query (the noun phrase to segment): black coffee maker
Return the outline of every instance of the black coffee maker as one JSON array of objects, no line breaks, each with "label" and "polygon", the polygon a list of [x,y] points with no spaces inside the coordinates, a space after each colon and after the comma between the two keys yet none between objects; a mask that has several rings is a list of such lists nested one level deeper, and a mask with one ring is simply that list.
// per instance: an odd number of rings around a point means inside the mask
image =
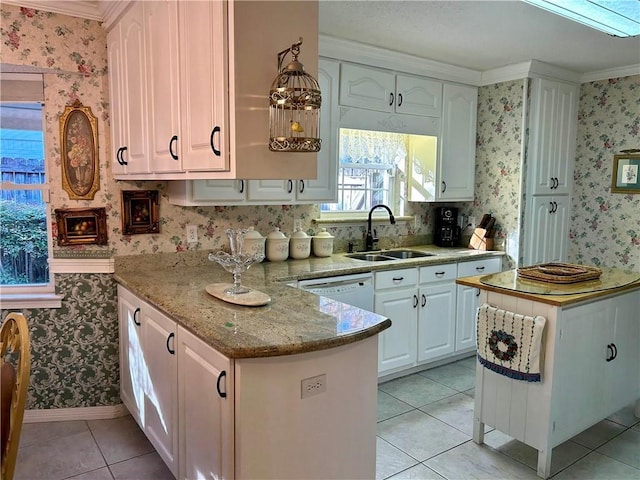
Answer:
[{"label": "black coffee maker", "polygon": [[437,246],[446,247],[452,247],[457,246],[460,239],[460,229],[458,225],[458,209],[450,207],[440,207],[436,209],[435,221],[434,242]]}]

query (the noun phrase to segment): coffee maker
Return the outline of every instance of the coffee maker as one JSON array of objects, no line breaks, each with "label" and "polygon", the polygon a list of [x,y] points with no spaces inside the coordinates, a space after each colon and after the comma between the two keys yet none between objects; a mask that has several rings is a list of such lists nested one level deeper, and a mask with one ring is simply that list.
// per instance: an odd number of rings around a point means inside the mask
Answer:
[{"label": "coffee maker", "polygon": [[437,246],[446,247],[452,247],[457,246],[460,239],[460,229],[458,225],[458,209],[451,207],[441,207],[436,208],[435,221],[434,242]]}]

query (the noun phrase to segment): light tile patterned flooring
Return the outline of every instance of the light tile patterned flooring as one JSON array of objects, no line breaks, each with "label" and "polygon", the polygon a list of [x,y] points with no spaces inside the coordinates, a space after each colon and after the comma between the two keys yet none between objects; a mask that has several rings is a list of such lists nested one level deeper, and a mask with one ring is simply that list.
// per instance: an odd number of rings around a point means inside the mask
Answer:
[{"label": "light tile patterned flooring", "polygon": [[[471,439],[472,429],[475,358],[471,358],[380,384],[378,400],[377,479],[459,480],[472,479],[537,479],[535,471],[537,454],[535,450],[494,430],[487,429],[484,446],[475,445]],[[24,425],[15,480],[59,480],[66,479],[89,480],[138,479],[159,480],[174,478],[130,416],[110,420],[55,422]],[[634,416],[632,405],[554,449],[552,460],[553,479],[607,480],[620,479],[640,480],[640,420]]]}]

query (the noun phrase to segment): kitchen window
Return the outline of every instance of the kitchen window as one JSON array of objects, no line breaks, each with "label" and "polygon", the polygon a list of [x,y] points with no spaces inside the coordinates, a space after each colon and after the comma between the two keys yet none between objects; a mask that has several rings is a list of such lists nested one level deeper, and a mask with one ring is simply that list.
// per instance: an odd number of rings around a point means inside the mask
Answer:
[{"label": "kitchen window", "polygon": [[52,273],[49,268],[49,260],[52,255],[51,236],[51,218],[48,200],[49,189],[44,150],[42,87],[42,76],[24,75],[10,76],[2,74],[2,100],[0,104],[1,191],[0,200],[0,285],[3,308],[59,307],[59,299],[54,294],[55,287]]}]

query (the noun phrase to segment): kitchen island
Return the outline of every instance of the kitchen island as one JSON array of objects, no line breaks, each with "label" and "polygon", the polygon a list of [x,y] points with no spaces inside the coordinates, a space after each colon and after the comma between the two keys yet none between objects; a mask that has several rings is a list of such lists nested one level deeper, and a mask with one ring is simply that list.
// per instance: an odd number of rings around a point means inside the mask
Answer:
[{"label": "kitchen island", "polygon": [[[636,400],[636,417],[640,415],[640,274],[604,268],[600,280],[569,285],[554,285],[520,279],[515,270],[487,276],[477,276],[458,279],[457,284],[480,289],[480,305],[487,304],[502,310],[532,317],[540,316],[546,320],[541,345],[540,381],[523,381],[485,367],[477,361],[473,440],[483,444],[484,426],[489,425],[538,450],[537,476],[548,478],[551,473],[551,454],[553,448]],[[479,335],[478,348],[479,353],[486,340]]]}]

